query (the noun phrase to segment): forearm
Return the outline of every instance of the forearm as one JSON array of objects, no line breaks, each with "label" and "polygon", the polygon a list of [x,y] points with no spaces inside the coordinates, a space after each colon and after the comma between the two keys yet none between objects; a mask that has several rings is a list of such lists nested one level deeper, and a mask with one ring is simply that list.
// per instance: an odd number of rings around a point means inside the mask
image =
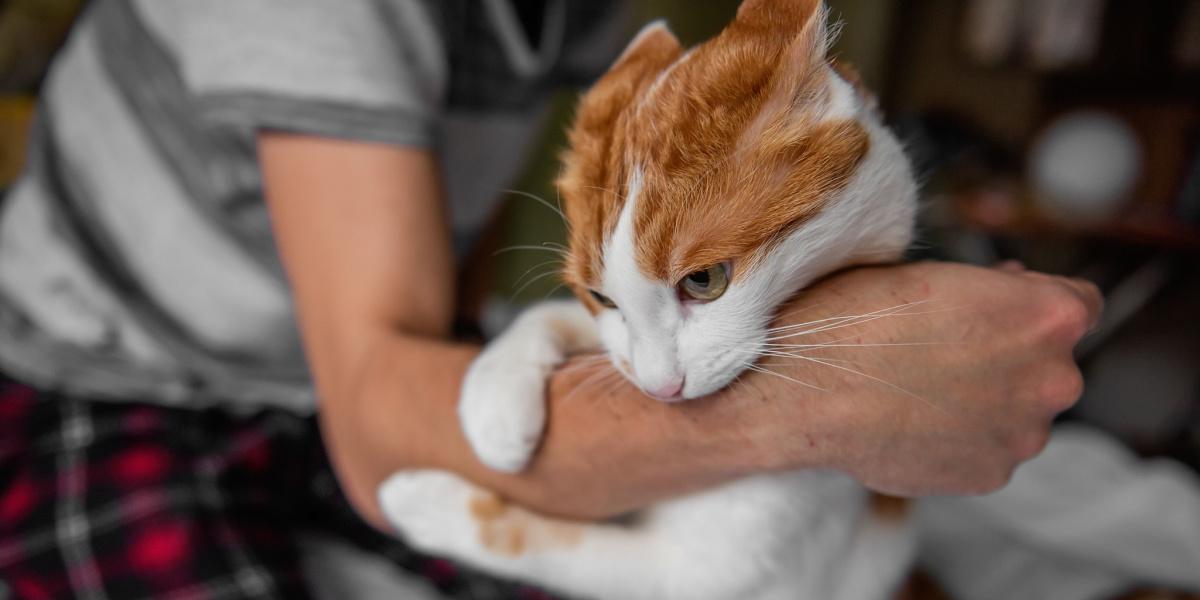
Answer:
[{"label": "forearm", "polygon": [[330,452],[344,489],[358,510],[378,527],[383,523],[375,495],[379,484],[397,469],[435,468],[453,471],[518,502],[547,513],[578,518],[606,517],[735,478],[759,467],[764,454],[748,433],[755,429],[735,426],[739,420],[755,418],[749,404],[761,404],[752,387],[692,403],[669,405],[653,401],[622,380],[607,364],[586,363],[568,365],[553,376],[547,390],[549,407],[546,435],[531,466],[518,476],[490,470],[476,459],[460,429],[456,409],[459,384],[478,347],[394,334],[380,337],[367,354],[366,363],[351,369],[358,373],[357,389],[352,395],[324,399],[321,418]]},{"label": "forearm", "polygon": [[[456,407],[460,380],[478,348],[406,337],[387,337],[370,351],[370,363],[358,371],[363,385],[355,395],[323,405],[327,439],[347,492],[365,516],[383,526],[375,496],[378,485],[397,468],[430,467],[451,470],[542,512],[584,519],[609,516],[756,472],[814,467],[841,469],[875,490],[904,495],[982,493],[1002,487],[1016,465],[1041,451],[1052,418],[1079,397],[1078,372],[1070,359],[1070,349],[1100,310],[1094,289],[1078,282],[951,265],[928,264],[854,271],[822,283],[783,310],[792,326],[806,319],[870,313],[889,307],[922,303],[920,309],[807,336],[803,342],[818,345],[822,362],[787,359],[771,366],[780,376],[748,371],[730,388],[707,398],[676,404],[657,403],[638,392],[600,361],[568,365],[551,377],[546,438],[527,471],[515,476],[490,471],[476,460],[459,429]],[[385,446],[363,446],[382,439]]]}]

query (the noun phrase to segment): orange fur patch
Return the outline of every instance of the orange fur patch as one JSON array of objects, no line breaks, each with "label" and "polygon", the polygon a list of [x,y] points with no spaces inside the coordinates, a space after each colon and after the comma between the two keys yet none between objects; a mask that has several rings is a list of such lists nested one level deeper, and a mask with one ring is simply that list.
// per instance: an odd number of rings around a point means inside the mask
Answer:
[{"label": "orange fur patch", "polygon": [[508,503],[498,496],[490,493],[480,493],[471,498],[468,509],[471,515],[478,525],[479,542],[487,549],[497,554],[507,556],[519,556],[526,553],[544,551],[554,548],[564,548],[577,545],[583,537],[583,527],[577,524],[546,517]]},{"label": "orange fur patch", "polygon": [[819,212],[830,196],[846,183],[869,148],[869,135],[858,121],[819,121],[829,95],[829,78],[834,77],[824,57],[825,32],[820,1],[814,0],[749,0],[742,5],[734,22],[713,39],[683,55],[677,41],[665,28],[652,29],[638,38],[617,63],[581,100],[558,183],[571,231],[565,278],[593,310],[598,309],[583,290],[595,286],[602,269],[603,242],[611,233],[625,201],[633,169],[642,169],[642,182],[633,223],[639,267],[645,276],[672,284],[688,274],[726,260],[735,262],[734,277],[748,269],[777,241]]},{"label": "orange fur patch", "polygon": [[881,520],[893,522],[902,521],[906,519],[910,513],[911,509],[911,501],[907,499],[875,493],[871,493],[869,497],[868,509],[870,513]]}]

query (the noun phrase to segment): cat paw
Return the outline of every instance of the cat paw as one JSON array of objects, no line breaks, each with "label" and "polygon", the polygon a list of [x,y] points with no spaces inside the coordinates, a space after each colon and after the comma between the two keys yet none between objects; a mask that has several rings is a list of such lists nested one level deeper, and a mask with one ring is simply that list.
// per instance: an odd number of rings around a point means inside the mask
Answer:
[{"label": "cat paw", "polygon": [[425,552],[462,559],[467,559],[476,535],[470,521],[469,505],[473,494],[484,493],[457,476],[443,471],[427,470],[397,471],[381,484],[378,490],[378,499],[385,516],[401,537],[411,546]]},{"label": "cat paw", "polygon": [[510,360],[496,360],[486,354],[472,364],[465,378],[459,404],[459,416],[465,434],[477,457],[490,468],[503,472],[514,473],[524,468],[533,454],[542,436],[545,418],[545,370],[530,364],[515,364]]}]

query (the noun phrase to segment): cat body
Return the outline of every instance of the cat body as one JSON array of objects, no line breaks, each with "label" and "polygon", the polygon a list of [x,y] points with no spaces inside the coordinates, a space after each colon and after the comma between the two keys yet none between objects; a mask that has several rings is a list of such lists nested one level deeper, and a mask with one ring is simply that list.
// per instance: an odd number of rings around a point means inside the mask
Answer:
[{"label": "cat body", "polygon": [[[769,327],[780,305],[818,277],[849,265],[898,259],[912,238],[917,186],[901,147],[878,119],[871,99],[828,63],[825,10],[816,0],[747,0],[721,35],[686,52],[662,23],[647,25],[580,103],[559,183],[571,242],[563,275],[579,300],[546,302],[527,311],[474,361],[464,381],[459,408],[465,434],[483,462],[501,471],[520,471],[536,449],[545,420],[544,388],[547,376],[571,354],[605,349],[617,370],[648,394],[666,402],[686,401],[720,390],[753,365],[776,338]],[[887,599],[911,566],[914,536],[905,518],[873,510],[869,493],[844,475],[823,470],[759,475],[645,509],[626,522],[585,524],[557,520],[512,506],[450,473],[421,471],[396,473],[378,492],[386,515],[413,545],[501,574],[591,599]]]}]

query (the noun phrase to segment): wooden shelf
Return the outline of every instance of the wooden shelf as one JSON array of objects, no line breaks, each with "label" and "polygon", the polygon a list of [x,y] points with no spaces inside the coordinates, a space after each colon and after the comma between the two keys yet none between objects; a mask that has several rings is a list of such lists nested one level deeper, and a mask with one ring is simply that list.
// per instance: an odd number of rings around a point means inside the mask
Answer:
[{"label": "wooden shelf", "polygon": [[[989,234],[1016,237],[1042,237],[1087,238],[1120,243],[1200,253],[1200,226],[1162,217],[1125,216],[1095,223],[1077,224],[1066,223],[1024,208],[1014,208],[1008,212],[987,206],[986,193],[965,194],[954,197],[953,201],[957,223],[968,229]],[[1015,207],[1026,206],[1030,204],[1013,202]]]}]

